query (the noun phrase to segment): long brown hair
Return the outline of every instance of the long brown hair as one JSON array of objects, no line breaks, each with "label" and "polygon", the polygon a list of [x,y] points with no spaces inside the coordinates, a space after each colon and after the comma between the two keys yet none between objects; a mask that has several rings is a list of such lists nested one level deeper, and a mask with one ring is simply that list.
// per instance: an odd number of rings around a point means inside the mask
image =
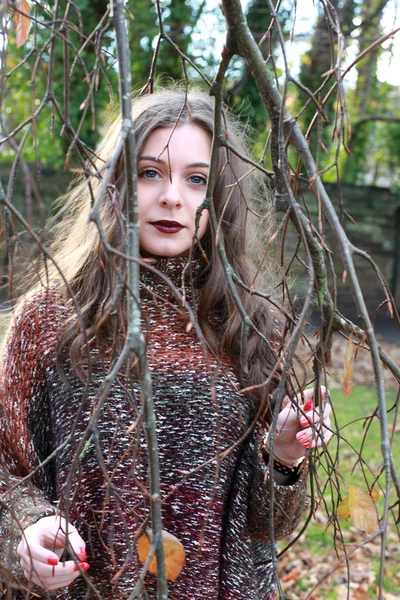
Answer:
[{"label": "long brown hair", "polygon": [[[80,308],[80,318],[75,312],[66,324],[59,341],[57,352],[58,359],[68,351],[74,369],[79,375],[82,362],[82,350],[87,342],[94,339],[101,344],[102,340],[115,338],[121,325],[116,318],[115,291],[120,284],[121,272],[117,273],[115,256],[111,261],[101,242],[96,224],[88,222],[93,202],[101,187],[101,178],[97,175],[115,152],[121,131],[121,121],[117,118],[108,125],[102,142],[98,148],[92,176],[83,178],[61,200],[60,204],[68,204],[67,218],[58,226],[52,250],[58,266],[68,283]],[[266,380],[277,359],[273,351],[253,330],[249,330],[247,345],[248,375],[241,364],[242,318],[227,286],[221,262],[218,256],[213,233],[210,227],[201,242],[209,262],[197,309],[199,325],[210,348],[218,355],[228,354],[247,385],[259,384]],[[238,276],[247,286],[251,285],[252,275],[246,255],[246,232],[252,193],[255,188],[253,178],[248,176],[249,166],[229,150],[220,149],[219,174],[214,191],[213,201],[224,241],[227,259]],[[134,125],[137,154],[139,155],[152,131],[160,127],[172,128],[175,124],[192,123],[197,125],[213,136],[214,104],[212,99],[203,92],[193,91],[187,95],[179,90],[164,90],[134,99],[132,114]],[[109,188],[100,205],[100,216],[104,232],[109,244],[124,253],[123,215],[125,198],[123,153],[116,162]],[[272,337],[274,325],[269,303],[237,286],[237,292],[248,315],[258,329],[268,340]],[[226,134],[230,143],[242,155],[249,155],[244,128],[226,110],[225,114]],[[57,269],[50,265],[47,270],[48,284],[60,291],[65,298],[70,299],[70,294]],[[217,312],[221,321],[221,328],[217,335],[208,318]],[[261,398],[261,392],[256,391],[252,397]]]}]

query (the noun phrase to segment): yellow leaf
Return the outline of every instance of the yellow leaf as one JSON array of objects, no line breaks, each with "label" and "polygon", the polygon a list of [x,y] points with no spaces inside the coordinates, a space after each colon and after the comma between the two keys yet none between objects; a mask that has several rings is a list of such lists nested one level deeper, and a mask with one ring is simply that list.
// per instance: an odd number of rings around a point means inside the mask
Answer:
[{"label": "yellow leaf", "polygon": [[379,491],[374,488],[370,492],[369,491],[370,495],[374,501],[375,503],[379,497]]},{"label": "yellow leaf", "polygon": [[[30,9],[27,0],[19,0],[16,6],[17,10],[15,11],[14,18],[14,22],[16,30],[16,36],[17,48],[23,45],[27,42],[30,26],[30,20],[29,16],[25,16],[30,14]],[[21,15],[21,12],[26,13]]]},{"label": "yellow leaf", "polygon": [[350,519],[350,512],[349,508],[348,497],[347,497],[338,505],[337,512],[337,516],[346,520]]},{"label": "yellow leaf", "polygon": [[370,535],[379,530],[379,526],[376,508],[373,500],[378,498],[379,494],[377,490],[365,491],[353,484],[349,484],[349,495],[339,505],[337,511],[338,516],[345,519],[351,518],[353,524]]},{"label": "yellow leaf", "polygon": [[[164,547],[166,567],[166,575],[168,580],[175,581],[178,577],[183,567],[185,559],[185,551],[182,544],[177,537],[164,530],[162,532],[162,539]],[[139,560],[144,564],[149,553],[151,543],[151,539],[147,533],[141,536],[138,541],[137,550]],[[156,558],[154,555],[148,567],[148,571],[153,574],[157,574],[156,562]]]},{"label": "yellow leaf", "polygon": [[354,358],[354,350],[352,334],[351,332],[347,342],[344,360],[344,376],[342,385],[342,389],[345,395],[348,397],[351,395],[352,391],[353,364]]}]

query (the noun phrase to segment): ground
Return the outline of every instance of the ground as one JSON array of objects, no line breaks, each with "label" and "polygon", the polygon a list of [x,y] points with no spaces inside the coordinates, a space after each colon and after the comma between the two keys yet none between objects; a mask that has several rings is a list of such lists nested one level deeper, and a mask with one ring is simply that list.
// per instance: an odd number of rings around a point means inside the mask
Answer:
[{"label": "ground", "polygon": [[[378,597],[377,592],[381,545],[380,538],[365,544],[366,534],[350,523],[343,521],[343,540],[348,554],[352,553],[348,565],[339,559],[343,556],[343,546],[338,544],[338,558],[333,543],[333,528],[323,510],[317,509],[305,534],[279,559],[279,571],[283,589],[289,600],[370,600]],[[366,421],[359,417],[373,411],[376,404],[374,377],[369,354],[366,350],[360,350],[354,363],[353,379],[354,393],[347,399],[341,391],[344,374],[344,357],[347,341],[337,335],[333,343],[332,363],[328,368],[330,375],[328,384],[332,392],[332,403],[336,408],[340,423],[355,420],[353,426],[343,429],[347,443],[341,449],[341,466],[347,479],[363,485],[362,476],[359,480],[353,468],[355,455],[350,444],[359,448],[366,428]],[[398,526],[394,523],[399,514],[398,506],[389,522],[385,556],[383,600],[400,599],[400,542]],[[399,365],[400,357],[399,331],[394,323],[379,340],[382,349]],[[376,421],[371,428],[365,451],[371,464],[378,472],[381,461],[379,425]],[[390,429],[393,439],[393,455],[397,464],[400,453],[400,426],[391,420]],[[384,372],[389,407],[396,399],[397,392],[396,383],[388,370]],[[283,549],[288,540],[279,543],[279,551]],[[384,502],[381,497],[379,510]],[[346,481],[342,485],[346,490]],[[391,410],[390,419],[394,416]]]}]

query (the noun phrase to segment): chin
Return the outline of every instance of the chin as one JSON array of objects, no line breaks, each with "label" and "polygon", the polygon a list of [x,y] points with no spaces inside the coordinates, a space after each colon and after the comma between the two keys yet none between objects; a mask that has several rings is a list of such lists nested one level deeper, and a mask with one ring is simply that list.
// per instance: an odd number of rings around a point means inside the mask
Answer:
[{"label": "chin", "polygon": [[190,248],[184,250],[169,248],[141,247],[141,251],[156,257],[172,258],[184,256],[188,256]]}]

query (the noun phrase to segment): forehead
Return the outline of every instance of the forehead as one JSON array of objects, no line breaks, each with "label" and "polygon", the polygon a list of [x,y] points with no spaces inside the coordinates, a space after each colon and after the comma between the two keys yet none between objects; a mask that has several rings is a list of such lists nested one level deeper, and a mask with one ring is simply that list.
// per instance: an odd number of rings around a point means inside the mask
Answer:
[{"label": "forehead", "polygon": [[187,162],[191,162],[194,157],[198,160],[208,161],[211,153],[211,135],[198,125],[191,123],[186,123],[179,125],[174,129],[171,127],[161,127],[154,129],[148,138],[142,150],[141,155],[151,155],[166,159],[167,153],[167,147],[171,159],[175,156],[182,158],[188,159]]}]

